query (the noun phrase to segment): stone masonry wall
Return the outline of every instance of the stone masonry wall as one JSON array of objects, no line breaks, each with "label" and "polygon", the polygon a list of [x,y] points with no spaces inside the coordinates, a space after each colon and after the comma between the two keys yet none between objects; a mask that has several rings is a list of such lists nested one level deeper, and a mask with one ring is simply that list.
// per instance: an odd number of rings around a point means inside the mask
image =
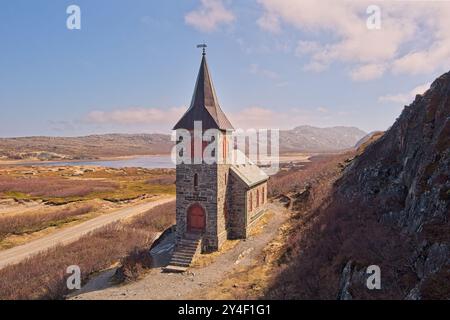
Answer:
[{"label": "stone masonry wall", "polygon": [[[246,227],[248,232],[249,230],[256,221],[263,216],[267,208],[267,182],[258,185],[247,191],[246,197],[247,201],[247,223]],[[250,207],[250,197],[252,200],[252,204]],[[259,194],[259,206],[258,203],[258,192]]]},{"label": "stone masonry wall", "polygon": [[217,165],[217,239],[217,250],[226,241],[227,237],[227,223],[226,219],[225,214],[228,208],[227,207],[230,200],[227,196],[227,186],[229,182],[229,178],[230,166],[226,164]]},{"label": "stone masonry wall", "polygon": [[[177,196],[176,205],[177,239],[182,238],[187,231],[187,211],[190,206],[197,203],[204,208],[206,216],[206,226],[202,246],[205,250],[209,250],[218,246],[217,231],[217,220],[216,216],[217,212],[217,166],[200,164],[191,165],[179,164],[176,170],[176,188]],[[198,174],[198,187],[194,188],[194,175]]]},{"label": "stone masonry wall", "polygon": [[[206,215],[206,229],[203,237],[202,246],[203,251],[206,252],[218,250],[223,243],[227,238],[227,232],[225,216],[225,210],[227,199],[227,185],[229,178],[230,165],[226,164],[207,164],[194,164],[190,165],[182,164],[177,166],[176,174],[177,178],[176,182],[177,200],[177,238],[179,239],[183,237],[187,230],[187,211],[190,206],[197,203],[205,209]],[[194,189],[194,175],[198,174],[198,186]],[[219,137],[219,145],[221,145],[223,137]]]},{"label": "stone masonry wall", "polygon": [[247,186],[233,173],[230,174],[228,193],[229,198],[228,215],[228,239],[245,239],[246,237],[247,213],[246,215],[247,209],[246,194]]}]

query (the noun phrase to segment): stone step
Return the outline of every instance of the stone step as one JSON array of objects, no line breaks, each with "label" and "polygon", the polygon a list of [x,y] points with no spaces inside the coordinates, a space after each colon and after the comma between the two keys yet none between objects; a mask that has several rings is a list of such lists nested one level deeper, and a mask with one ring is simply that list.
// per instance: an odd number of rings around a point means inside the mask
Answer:
[{"label": "stone step", "polygon": [[177,259],[172,259],[171,261],[170,259],[170,264],[174,264],[175,263],[188,266],[190,265],[192,261],[191,260]]},{"label": "stone step", "polygon": [[196,234],[188,234],[187,237],[179,240],[171,258],[168,267],[164,268],[164,271],[171,272],[182,272],[186,271],[191,264],[195,255],[198,251],[200,244],[200,235]]},{"label": "stone step", "polygon": [[198,243],[199,239],[194,240],[190,240],[182,239],[178,242],[181,244],[190,245],[196,245]]},{"label": "stone step", "polygon": [[198,241],[191,241],[187,242],[185,241],[181,241],[177,244],[180,246],[196,246],[198,243]]},{"label": "stone step", "polygon": [[188,261],[192,261],[192,255],[191,257],[187,256],[175,255],[173,256],[172,256],[171,260],[179,260]]},{"label": "stone step", "polygon": [[183,267],[171,265],[169,265],[164,268],[165,273],[166,272],[171,272],[182,273],[186,271],[187,269],[187,267]]},{"label": "stone step", "polygon": [[192,258],[193,254],[191,253],[180,252],[176,252],[171,256],[176,257],[191,258]]},{"label": "stone step", "polygon": [[177,247],[175,250],[175,252],[179,252],[194,253],[197,251],[197,248],[187,247]]},{"label": "stone step", "polygon": [[198,243],[196,244],[184,244],[181,243],[177,244],[176,248],[179,249],[185,249],[196,250],[198,247]]},{"label": "stone step", "polygon": [[173,258],[172,260],[171,258],[170,264],[175,263],[187,264],[189,265],[191,263],[192,259],[177,258]]},{"label": "stone step", "polygon": [[173,257],[186,258],[193,259],[191,258],[195,255],[193,253],[189,254],[181,252],[175,252],[172,256]]},{"label": "stone step", "polygon": [[184,259],[188,259],[192,260],[193,256],[193,255],[182,254],[176,253],[171,257],[175,258]]},{"label": "stone step", "polygon": [[170,265],[178,267],[188,268],[191,266],[189,265],[191,264],[187,263],[171,262]]},{"label": "stone step", "polygon": [[196,251],[197,249],[197,245],[185,245],[179,244],[177,247],[177,249],[181,249],[190,250]]}]

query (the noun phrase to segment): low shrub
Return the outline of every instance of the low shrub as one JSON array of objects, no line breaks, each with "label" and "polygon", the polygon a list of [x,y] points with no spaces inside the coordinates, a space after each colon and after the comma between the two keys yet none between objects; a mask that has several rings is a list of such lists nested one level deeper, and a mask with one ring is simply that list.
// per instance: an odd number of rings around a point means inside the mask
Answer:
[{"label": "low shrub", "polygon": [[19,214],[8,216],[0,217],[0,240],[12,234],[17,235],[39,231],[48,227],[55,226],[65,222],[73,221],[77,217],[89,213],[93,208],[89,204],[75,209],[68,209],[42,213]]},{"label": "low shrub", "polygon": [[[94,273],[107,268],[128,256],[129,265],[132,265],[139,253],[148,250],[162,228],[171,226],[175,219],[175,202],[170,202],[156,207],[128,221],[108,225],[79,239],[73,243],[62,246],[58,246],[47,251],[31,257],[17,264],[6,267],[0,270],[0,299],[4,300],[31,299],[61,299],[69,292],[66,285],[66,280],[69,275],[66,272],[67,266],[78,265],[82,273],[82,278],[84,282]],[[163,222],[157,222],[160,215]]]}]

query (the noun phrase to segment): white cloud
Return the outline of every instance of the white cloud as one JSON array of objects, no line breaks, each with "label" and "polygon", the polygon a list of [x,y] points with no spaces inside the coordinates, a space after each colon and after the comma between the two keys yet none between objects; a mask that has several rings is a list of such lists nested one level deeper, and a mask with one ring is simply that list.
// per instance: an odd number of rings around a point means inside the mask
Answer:
[{"label": "white cloud", "polygon": [[257,75],[260,75],[267,78],[272,79],[278,79],[280,75],[275,72],[261,67],[257,64],[251,64],[249,69],[250,73]]},{"label": "white cloud", "polygon": [[290,83],[286,81],[282,82],[280,82],[276,84],[276,87],[281,88],[289,86]]},{"label": "white cloud", "polygon": [[235,128],[248,129],[252,128],[257,129],[263,128],[266,129],[279,129],[283,130],[287,129],[291,129],[300,125],[308,124],[318,126],[328,126],[335,125],[336,121],[340,123],[346,123],[343,121],[347,118],[324,107],[310,108],[305,108],[301,107],[297,108],[293,108],[286,110],[265,108],[263,107],[256,106],[243,109],[238,112],[233,113],[229,113],[229,119]]},{"label": "white cloud", "polygon": [[366,81],[376,79],[382,77],[383,74],[385,70],[385,66],[384,65],[376,64],[367,64],[356,68],[351,71],[350,74],[351,78],[355,81]]},{"label": "white cloud", "polygon": [[[305,66],[305,70],[322,71],[334,62],[342,62],[351,66],[349,76],[356,81],[369,80],[381,77],[386,71],[409,74],[432,73],[450,68],[450,2],[440,2],[384,1],[379,3],[381,10],[381,30],[369,30],[366,25],[367,18],[366,9],[374,1],[364,0],[357,1],[313,0],[258,0],[264,9],[261,20],[266,22],[259,25],[265,30],[274,30],[281,33],[282,22],[299,30],[304,34],[308,34],[316,37],[322,34],[326,35],[321,42],[299,41],[295,54],[310,57],[310,62]],[[272,28],[270,21],[274,24]]]},{"label": "white cloud", "polygon": [[182,115],[186,109],[185,107],[181,107],[177,108],[164,109],[150,108],[133,108],[119,109],[111,111],[93,111],[88,114],[85,119],[86,122],[94,124],[113,124],[119,125],[154,124],[163,125],[161,124],[173,125]]},{"label": "white cloud", "polygon": [[[244,108],[234,112],[225,111],[228,117],[235,128],[246,129],[291,129],[297,126],[307,124],[323,127],[336,125],[337,124],[348,125],[348,115],[341,112],[335,112],[330,109],[323,106],[315,107],[301,107],[288,109],[272,108],[254,106],[252,107]],[[130,108],[118,109],[110,111],[93,111],[86,115],[80,124],[87,125],[90,132],[118,132],[129,133],[154,132],[169,133],[175,124],[186,111],[185,107],[164,109],[156,108]]]},{"label": "white cloud", "polygon": [[219,25],[224,24],[230,24],[235,20],[235,16],[232,11],[226,8],[222,0],[201,0],[201,6],[197,9],[186,14],[185,19],[186,23],[203,32],[212,32],[216,30]]},{"label": "white cloud", "polygon": [[276,34],[281,32],[281,28],[279,18],[278,16],[270,14],[265,14],[257,20],[257,24],[263,29],[265,30]]},{"label": "white cloud", "polygon": [[418,86],[406,93],[392,94],[387,95],[379,97],[379,101],[382,102],[388,102],[401,103],[405,104],[410,103],[414,100],[416,95],[425,93],[430,87],[432,83],[427,83],[422,85]]},{"label": "white cloud", "polygon": [[299,40],[296,50],[296,54],[297,56],[301,56],[315,53],[321,50],[321,44],[315,41],[305,41],[301,40],[300,42]]}]

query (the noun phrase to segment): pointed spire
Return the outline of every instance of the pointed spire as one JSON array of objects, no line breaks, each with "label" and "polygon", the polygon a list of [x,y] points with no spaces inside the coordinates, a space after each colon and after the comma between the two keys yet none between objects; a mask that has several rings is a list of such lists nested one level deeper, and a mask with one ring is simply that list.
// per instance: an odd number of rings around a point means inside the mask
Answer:
[{"label": "pointed spire", "polygon": [[203,129],[211,129],[211,128],[223,130],[233,130],[233,127],[221,109],[217,97],[212,81],[206,59],[206,54],[202,52],[202,60],[193,96],[190,107],[176,125],[175,124],[174,130],[182,128],[189,130],[193,130],[194,126],[194,121],[202,121]]}]

